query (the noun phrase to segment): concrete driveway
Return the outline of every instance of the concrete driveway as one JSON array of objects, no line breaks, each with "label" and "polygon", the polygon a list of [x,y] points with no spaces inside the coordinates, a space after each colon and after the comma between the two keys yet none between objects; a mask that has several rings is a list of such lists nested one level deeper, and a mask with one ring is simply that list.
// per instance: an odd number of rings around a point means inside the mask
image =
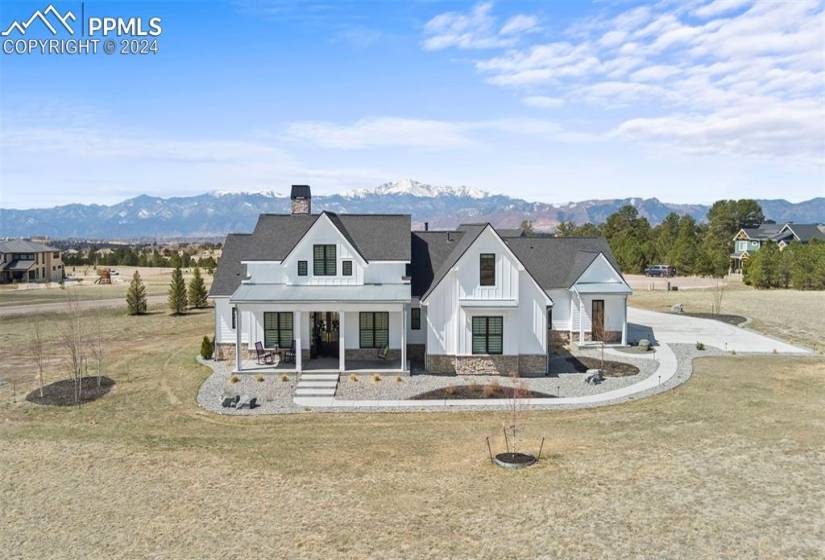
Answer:
[{"label": "concrete driveway", "polygon": [[802,354],[811,352],[809,350],[791,345],[761,334],[718,321],[673,314],[657,312],[628,307],[629,340],[634,341],[642,338],[665,343],[676,343],[695,344],[697,341],[724,351],[763,353],[772,352]]}]

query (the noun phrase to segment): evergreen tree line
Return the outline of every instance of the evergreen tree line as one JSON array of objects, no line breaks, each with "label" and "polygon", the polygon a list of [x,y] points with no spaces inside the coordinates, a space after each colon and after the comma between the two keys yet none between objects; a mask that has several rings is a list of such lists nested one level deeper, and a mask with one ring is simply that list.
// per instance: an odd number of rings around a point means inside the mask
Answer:
[{"label": "evergreen tree line", "polygon": [[743,279],[746,284],[759,288],[779,288],[812,289],[821,290],[825,289],[825,243],[814,240],[806,244],[791,243],[782,250],[774,243],[770,242],[764,245],[745,262],[743,274]]},{"label": "evergreen tree line", "polygon": [[110,253],[102,255],[94,252],[85,255],[81,253],[73,254],[63,253],[63,263],[68,266],[124,266],[188,268],[196,264],[211,274],[216,266],[216,260],[211,256],[198,260],[187,254],[180,255],[176,252],[166,255],[156,249],[149,251],[138,250],[133,247],[126,246],[116,248]]},{"label": "evergreen tree line", "polygon": [[[756,227],[766,220],[757,201],[749,199],[716,201],[708,211],[706,223],[697,223],[694,218],[671,213],[658,225],[652,227],[647,219],[640,216],[635,207],[628,205],[617,210],[601,226],[590,223],[578,226],[570,222],[560,224],[555,234],[562,237],[605,236],[623,272],[642,273],[646,267],[657,264],[666,264],[676,267],[678,275],[695,275],[721,277],[729,273],[730,257],[734,250],[734,236],[743,228]],[[803,289],[823,289],[825,260],[821,243],[812,242],[806,245],[792,243],[782,251],[770,244],[755,252],[745,271],[745,281],[757,287],[793,287]]]},{"label": "evergreen tree line", "polygon": [[[169,309],[176,315],[185,314],[189,308],[204,308],[208,306],[207,297],[208,292],[200,268],[196,267],[187,287],[180,267],[176,267],[173,272],[168,291],[168,297],[167,301]],[[148,304],[145,286],[138,271],[135,271],[129,286],[126,297],[129,315],[141,315],[147,312]]]}]

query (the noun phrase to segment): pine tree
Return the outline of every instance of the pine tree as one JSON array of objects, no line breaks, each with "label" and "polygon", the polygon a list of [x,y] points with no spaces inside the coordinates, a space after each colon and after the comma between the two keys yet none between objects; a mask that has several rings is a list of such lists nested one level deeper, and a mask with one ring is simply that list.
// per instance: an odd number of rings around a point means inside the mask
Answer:
[{"label": "pine tree", "polygon": [[199,309],[207,306],[207,290],[203,279],[201,275],[200,268],[196,266],[194,270],[192,279],[190,281],[188,289],[188,300],[191,306]]},{"label": "pine tree", "polygon": [[131,315],[138,315],[145,314],[147,310],[147,304],[146,289],[138,271],[135,271],[129,286],[126,297],[128,309],[128,313]]},{"label": "pine tree", "polygon": [[170,283],[168,298],[168,304],[173,314],[177,315],[184,314],[187,308],[187,298],[186,287],[180,267],[176,267],[172,275],[172,279]]}]

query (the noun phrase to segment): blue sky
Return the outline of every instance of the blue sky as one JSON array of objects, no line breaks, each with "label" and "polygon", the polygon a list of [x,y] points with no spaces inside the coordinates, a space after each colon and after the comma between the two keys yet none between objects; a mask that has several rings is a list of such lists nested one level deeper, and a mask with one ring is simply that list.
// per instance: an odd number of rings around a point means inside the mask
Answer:
[{"label": "blue sky", "polygon": [[[0,55],[0,206],[22,208],[82,202],[109,204],[139,194],[178,196],[217,190],[287,190],[291,183],[310,183],[315,193],[339,192],[409,177],[426,183],[464,185],[546,202],[650,195],[671,202],[707,202],[723,197],[787,198],[795,201],[825,195],[825,11],[822,2],[793,1],[782,4],[736,0],[637,2],[323,2],[238,2],[85,2],[86,14],[163,19],[158,54],[139,56]],[[48,2],[1,2],[0,28],[48,6]],[[54,2],[58,10],[79,10],[80,2]]]}]

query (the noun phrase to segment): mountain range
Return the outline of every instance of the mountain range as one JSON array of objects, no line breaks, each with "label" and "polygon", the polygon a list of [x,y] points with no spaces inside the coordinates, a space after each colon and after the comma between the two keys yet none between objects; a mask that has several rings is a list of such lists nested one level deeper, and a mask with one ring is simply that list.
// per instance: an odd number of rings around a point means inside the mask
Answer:
[{"label": "mountain range", "polygon": [[[214,191],[196,196],[164,198],[142,195],[112,205],[72,204],[42,209],[0,209],[0,237],[46,236],[54,238],[105,239],[136,239],[198,237],[221,237],[230,232],[250,232],[260,213],[287,213],[290,207],[289,195],[271,191],[253,192]],[[671,212],[690,215],[699,221],[704,221],[709,206],[698,204],[676,204],[663,202],[655,198],[634,198],[591,200],[558,204],[535,202],[500,194],[493,194],[470,187],[433,186],[408,179],[371,188],[330,195],[313,195],[312,212],[323,210],[345,213],[411,213],[414,225],[420,228],[426,221],[432,229],[452,228],[461,223],[485,221],[500,227],[516,227],[525,219],[531,220],[537,229],[551,230],[563,221],[602,223],[612,213],[624,205],[631,204],[654,225]],[[778,222],[791,221],[799,223],[825,222],[825,196],[793,204],[783,199],[758,200],[766,217]]]}]

